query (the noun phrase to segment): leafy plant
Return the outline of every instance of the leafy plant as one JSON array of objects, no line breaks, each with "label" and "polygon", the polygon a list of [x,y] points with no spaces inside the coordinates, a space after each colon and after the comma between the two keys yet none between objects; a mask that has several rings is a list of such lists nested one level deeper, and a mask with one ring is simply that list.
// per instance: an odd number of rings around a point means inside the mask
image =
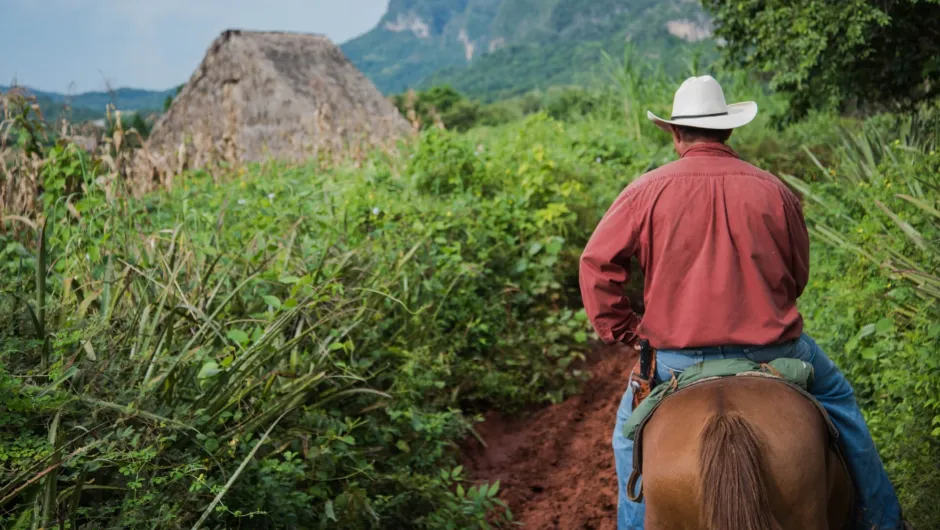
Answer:
[{"label": "leafy plant", "polygon": [[802,306],[810,325],[852,381],[888,471],[898,487],[906,515],[918,525],[932,526],[940,517],[936,505],[931,500],[940,487],[936,473],[926,472],[940,462],[940,402],[935,398],[940,390],[940,366],[936,354],[940,334],[940,279],[936,276],[940,263],[940,154],[932,148],[937,140],[933,110],[914,116],[882,117],[867,124],[861,131],[844,134],[837,155],[838,163],[830,168],[820,163],[812,179],[787,179],[806,196],[809,225],[816,242],[812,294]]},{"label": "leafy plant", "polygon": [[[904,0],[892,2],[879,2],[871,0],[801,0],[792,2],[738,1],[706,0],[703,4],[716,18],[716,35],[728,41],[723,50],[725,58],[734,65],[761,72],[774,89],[792,96],[788,113],[790,118],[804,117],[811,109],[825,108],[877,110],[936,98],[940,68],[940,46],[933,21],[940,17],[940,0]],[[898,50],[904,50],[904,59],[899,61]],[[930,33],[934,38],[922,38]]]}]

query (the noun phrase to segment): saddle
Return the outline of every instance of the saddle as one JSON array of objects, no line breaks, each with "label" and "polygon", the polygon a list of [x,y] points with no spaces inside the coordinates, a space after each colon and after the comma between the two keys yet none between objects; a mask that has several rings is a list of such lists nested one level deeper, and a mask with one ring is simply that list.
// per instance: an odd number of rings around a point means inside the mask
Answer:
[{"label": "saddle", "polygon": [[744,359],[729,359],[709,361],[693,366],[668,382],[659,385],[655,384],[655,353],[644,340],[641,344],[641,358],[633,370],[634,412],[623,428],[624,436],[634,441],[633,470],[627,484],[627,497],[634,502],[642,502],[642,484],[637,491],[637,485],[642,475],[642,436],[643,430],[655,412],[663,403],[676,394],[697,386],[728,377],[760,377],[773,379],[788,386],[813,403],[819,411],[827,425],[830,435],[830,443],[842,464],[847,469],[844,457],[837,443],[839,435],[826,410],[810,393],[813,381],[813,370],[811,365],[797,359],[782,358],[763,364]]}]

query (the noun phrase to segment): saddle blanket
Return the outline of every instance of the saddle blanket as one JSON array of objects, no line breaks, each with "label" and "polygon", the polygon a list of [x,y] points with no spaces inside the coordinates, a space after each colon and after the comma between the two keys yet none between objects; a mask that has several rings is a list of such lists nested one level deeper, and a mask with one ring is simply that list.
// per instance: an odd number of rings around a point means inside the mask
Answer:
[{"label": "saddle blanket", "polygon": [[744,358],[707,361],[693,366],[668,381],[660,383],[655,387],[648,397],[639,404],[623,427],[624,437],[633,440],[639,428],[665,398],[676,392],[695,384],[724,377],[739,376],[760,376],[781,379],[800,389],[805,396],[815,402],[809,394],[813,380],[813,366],[799,359],[779,358],[764,365]]}]

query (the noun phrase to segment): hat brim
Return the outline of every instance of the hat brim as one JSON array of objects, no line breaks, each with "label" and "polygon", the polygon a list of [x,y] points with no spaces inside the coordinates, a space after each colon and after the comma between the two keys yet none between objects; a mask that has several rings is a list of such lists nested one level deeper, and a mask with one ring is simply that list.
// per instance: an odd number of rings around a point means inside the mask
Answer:
[{"label": "hat brim", "polygon": [[728,105],[727,114],[697,118],[684,118],[673,120],[669,120],[658,117],[649,110],[646,117],[660,128],[666,131],[670,130],[669,125],[676,125],[693,127],[705,129],[724,130],[741,127],[749,123],[756,117],[758,109],[756,102],[750,101]]}]

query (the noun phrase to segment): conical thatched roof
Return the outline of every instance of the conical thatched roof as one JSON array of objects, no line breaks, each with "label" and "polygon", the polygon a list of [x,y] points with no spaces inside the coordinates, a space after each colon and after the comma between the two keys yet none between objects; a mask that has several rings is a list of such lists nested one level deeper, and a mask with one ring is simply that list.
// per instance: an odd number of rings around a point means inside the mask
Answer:
[{"label": "conical thatched roof", "polygon": [[322,36],[305,34],[227,30],[212,43],[203,61],[167,111],[154,125],[148,144],[151,152],[176,153],[184,142],[195,144],[187,150],[211,148],[244,161],[257,161],[267,157],[296,160],[308,157],[322,149],[343,150],[352,146],[366,147],[384,143],[408,132],[411,127],[397,110],[330,40]]}]

